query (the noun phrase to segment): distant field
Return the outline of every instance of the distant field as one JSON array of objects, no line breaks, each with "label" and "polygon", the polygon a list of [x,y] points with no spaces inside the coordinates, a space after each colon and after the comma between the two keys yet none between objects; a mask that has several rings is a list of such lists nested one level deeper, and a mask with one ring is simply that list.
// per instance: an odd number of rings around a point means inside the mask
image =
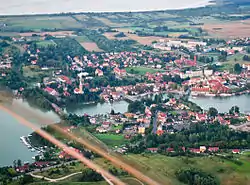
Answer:
[{"label": "distant field", "polygon": [[232,38],[249,37],[250,35],[250,19],[242,21],[234,21],[223,23],[213,23],[209,24],[209,23],[204,25],[203,28],[205,30],[212,36],[215,37],[223,38],[227,39]]},{"label": "distant field", "polygon": [[27,37],[31,37],[33,35],[46,36],[44,35],[59,36],[73,36],[71,35],[75,32],[71,31],[57,31],[53,32],[31,32],[19,33],[20,36]]},{"label": "distant field", "polygon": [[125,69],[127,70],[126,71],[129,73],[141,75],[145,75],[147,72],[152,73],[152,74],[158,72],[163,71],[165,70],[155,69],[140,67],[129,67]]},{"label": "distant field", "polygon": [[95,42],[81,42],[80,44],[87,50],[91,52],[93,51],[96,52],[100,52],[104,51],[100,49]]},{"label": "distant field", "polygon": [[22,16],[24,17],[19,16],[21,17],[14,17],[0,18],[0,22],[7,24],[7,27],[3,29],[8,30],[16,30],[29,29],[37,31],[39,31],[42,29],[52,29],[57,28],[55,29],[70,28],[80,28],[81,26],[82,25],[70,17],[68,16],[36,16],[28,17]]},{"label": "distant field", "polygon": [[135,34],[130,34],[126,33],[130,30],[127,28],[121,28],[117,30],[121,31],[119,32],[124,32],[127,37],[123,37],[119,38],[113,37],[118,33],[105,33],[104,35],[109,39],[128,40],[126,39],[129,39],[134,40],[143,45],[151,45],[153,41],[157,41],[161,39],[163,39],[163,37],[157,36],[151,36],[141,37]]}]

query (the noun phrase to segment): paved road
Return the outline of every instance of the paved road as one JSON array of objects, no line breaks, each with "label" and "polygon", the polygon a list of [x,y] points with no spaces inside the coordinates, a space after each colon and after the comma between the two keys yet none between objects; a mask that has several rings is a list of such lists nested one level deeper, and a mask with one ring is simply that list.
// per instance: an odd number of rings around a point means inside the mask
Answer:
[{"label": "paved road", "polygon": [[155,134],[156,134],[157,130],[157,117],[158,111],[156,111],[154,116],[153,123],[153,128],[152,133]]}]

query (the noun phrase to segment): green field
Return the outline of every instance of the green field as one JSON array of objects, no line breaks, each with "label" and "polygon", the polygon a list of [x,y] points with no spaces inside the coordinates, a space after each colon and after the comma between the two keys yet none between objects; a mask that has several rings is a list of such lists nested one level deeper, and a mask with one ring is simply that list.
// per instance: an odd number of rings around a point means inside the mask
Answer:
[{"label": "green field", "polygon": [[144,75],[148,72],[153,74],[153,73],[165,71],[160,69],[156,69],[141,67],[129,67],[125,69],[127,70],[126,71],[129,73],[133,74]]},{"label": "green field", "polygon": [[238,165],[228,160],[213,156],[203,157],[169,157],[157,154],[145,154],[143,155],[126,155],[125,157],[131,165],[138,166],[138,169],[150,177],[160,182],[164,183],[169,182],[167,183],[177,185],[181,184],[175,177],[175,172],[182,168],[186,168],[193,167],[201,170],[211,174],[217,177],[220,181],[222,185],[246,185],[250,183],[250,159],[249,155],[236,155],[235,160],[242,162],[242,165]]},{"label": "green field", "polygon": [[37,46],[40,47],[49,47],[47,46],[51,45],[55,46],[56,44],[56,43],[50,40],[43,40],[45,41],[41,41],[37,42]]},{"label": "green field", "polygon": [[127,142],[123,135],[109,134],[94,134],[95,138],[96,137],[103,142],[109,146],[114,147],[114,146],[118,146],[126,143]]},{"label": "green field", "polygon": [[42,29],[52,29],[73,28],[80,28],[81,26],[82,25],[69,16],[26,16],[20,17],[22,16],[18,17],[4,17],[0,18],[0,22],[7,24],[8,26],[4,29],[8,31],[30,30],[39,31]]}]

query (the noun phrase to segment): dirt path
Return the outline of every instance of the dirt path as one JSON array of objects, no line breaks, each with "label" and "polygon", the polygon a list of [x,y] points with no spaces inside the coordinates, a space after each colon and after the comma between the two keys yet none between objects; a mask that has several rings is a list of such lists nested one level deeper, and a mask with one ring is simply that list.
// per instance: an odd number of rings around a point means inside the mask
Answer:
[{"label": "dirt path", "polygon": [[75,172],[77,173],[73,173],[69,175],[59,178],[55,179],[48,178],[44,176],[35,175],[31,173],[30,175],[35,178],[42,179],[52,182],[55,182],[64,180],[68,178],[82,173],[83,172]]}]

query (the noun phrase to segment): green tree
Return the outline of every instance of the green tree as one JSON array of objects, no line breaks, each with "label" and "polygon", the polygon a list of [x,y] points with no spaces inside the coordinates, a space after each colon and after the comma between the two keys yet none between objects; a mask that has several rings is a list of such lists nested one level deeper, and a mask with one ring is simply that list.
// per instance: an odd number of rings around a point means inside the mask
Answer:
[{"label": "green tree", "polygon": [[234,72],[239,74],[240,72],[241,74],[242,68],[239,63],[238,63],[234,65]]},{"label": "green tree", "polygon": [[212,107],[210,109],[209,107],[208,115],[212,117],[216,117],[218,114],[218,110]]}]

